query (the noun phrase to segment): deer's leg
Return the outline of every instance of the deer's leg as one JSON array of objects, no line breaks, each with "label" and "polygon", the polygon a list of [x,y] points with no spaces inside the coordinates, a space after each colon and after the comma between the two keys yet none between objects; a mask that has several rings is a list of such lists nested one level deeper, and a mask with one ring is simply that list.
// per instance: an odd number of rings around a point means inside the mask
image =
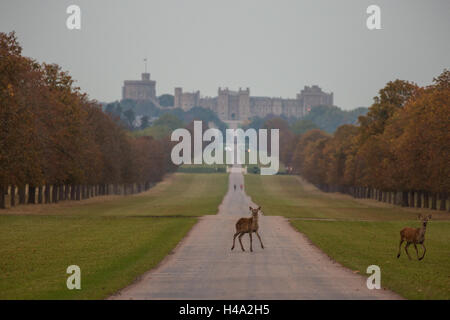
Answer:
[{"label": "deer's leg", "polygon": [[237,236],[238,234],[239,236],[239,232],[236,232],[233,237],[233,245],[231,249],[232,251],[234,249],[235,245],[235,239]]},{"label": "deer's leg", "polygon": [[416,253],[418,261],[419,259],[420,261],[418,251],[416,243],[414,243],[414,246]]},{"label": "deer's leg", "polygon": [[258,232],[259,231],[255,231],[256,234],[260,242],[262,249],[264,249],[264,247],[262,241]]},{"label": "deer's leg", "polygon": [[405,247],[405,251],[409,259],[411,260],[411,258],[408,252],[408,250],[407,250],[411,243],[409,242],[408,241]]},{"label": "deer's leg", "polygon": [[241,239],[244,234],[243,232],[241,233],[240,234],[238,238],[239,241],[241,246],[242,251],[246,251],[245,250],[242,243]]},{"label": "deer's leg", "polygon": [[397,258],[399,258],[401,253],[401,246],[404,241],[405,240],[401,239],[399,244],[399,248],[397,256]]},{"label": "deer's leg", "polygon": [[423,254],[421,258],[418,259],[421,260],[424,258],[426,252],[426,248],[422,242],[422,246],[424,250]]},{"label": "deer's leg", "polygon": [[249,234],[250,240],[250,251],[253,252],[252,247],[252,233],[250,230]]}]

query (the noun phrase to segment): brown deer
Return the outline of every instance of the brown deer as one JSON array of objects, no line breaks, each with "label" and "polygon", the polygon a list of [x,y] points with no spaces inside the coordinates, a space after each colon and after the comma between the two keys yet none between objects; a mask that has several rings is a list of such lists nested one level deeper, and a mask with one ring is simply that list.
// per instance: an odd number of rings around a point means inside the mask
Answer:
[{"label": "brown deer", "polygon": [[233,238],[233,245],[231,250],[233,250],[235,246],[235,239],[239,234],[239,240],[242,251],[246,251],[245,250],[242,244],[241,238],[245,233],[249,233],[250,239],[250,251],[253,252],[252,247],[252,232],[255,232],[260,242],[262,250],[264,247],[258,232],[258,213],[261,209],[261,207],[254,209],[249,206],[252,216],[251,218],[241,218],[237,221],[236,226],[236,232]]},{"label": "brown deer", "polygon": [[[424,245],[426,228],[428,220],[432,218],[431,214],[423,218],[420,213],[417,219],[422,220],[422,227],[418,228],[413,228],[407,227],[403,228],[400,232],[401,240],[400,238],[399,250],[397,256],[399,259],[401,251],[401,245],[406,240],[405,251],[409,259],[412,260],[407,250],[411,243],[414,244],[418,260],[421,260],[425,257],[426,249]],[[417,244],[421,244],[424,250],[422,257],[419,258],[419,252],[418,254]]]}]

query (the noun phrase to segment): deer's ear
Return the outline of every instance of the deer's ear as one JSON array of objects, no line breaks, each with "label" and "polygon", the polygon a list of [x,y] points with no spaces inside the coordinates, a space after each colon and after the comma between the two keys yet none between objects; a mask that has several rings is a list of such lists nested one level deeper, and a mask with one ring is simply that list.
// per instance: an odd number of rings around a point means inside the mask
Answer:
[{"label": "deer's ear", "polygon": [[419,221],[421,218],[422,220],[422,215],[420,213],[418,216]]},{"label": "deer's ear", "polygon": [[252,210],[254,209],[250,206],[249,209]]},{"label": "deer's ear", "polygon": [[261,210],[261,206],[260,207],[259,205],[258,210]]}]

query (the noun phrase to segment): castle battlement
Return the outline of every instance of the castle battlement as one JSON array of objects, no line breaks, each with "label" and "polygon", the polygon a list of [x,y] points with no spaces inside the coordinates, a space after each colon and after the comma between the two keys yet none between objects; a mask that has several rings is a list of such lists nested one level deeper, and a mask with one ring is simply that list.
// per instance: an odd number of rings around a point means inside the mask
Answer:
[{"label": "castle battlement", "polygon": [[181,88],[175,88],[175,106],[187,111],[193,107],[200,106],[212,110],[217,113],[220,119],[224,121],[231,120],[235,120],[246,121],[255,116],[264,117],[270,114],[301,118],[307,114],[313,106],[324,105],[333,105],[333,93],[326,93],[316,84],[311,86],[306,86],[297,94],[296,98],[286,99],[279,97],[254,97],[250,96],[250,88],[242,89],[241,87],[236,91],[231,90],[227,87],[218,87],[218,97],[200,97],[200,92],[184,93]]}]

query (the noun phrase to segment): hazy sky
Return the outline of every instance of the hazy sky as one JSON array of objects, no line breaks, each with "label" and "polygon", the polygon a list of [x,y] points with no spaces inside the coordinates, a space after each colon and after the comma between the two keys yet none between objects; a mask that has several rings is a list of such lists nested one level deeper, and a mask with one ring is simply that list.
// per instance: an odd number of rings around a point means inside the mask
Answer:
[{"label": "hazy sky", "polygon": [[[370,105],[378,90],[387,82],[398,78],[413,81],[425,86],[445,68],[450,68],[450,0],[416,0],[339,0],[288,0],[170,0],[120,1],[104,0],[74,1],[56,0],[50,1],[0,0],[0,32],[15,30],[24,49],[24,54],[40,61],[56,63],[69,71],[83,91],[99,101],[113,101],[121,98],[121,89],[124,79],[139,79],[144,67],[143,58],[147,57],[151,78],[157,81],[157,94],[173,93],[174,87],[181,86],[185,91],[200,90],[202,95],[215,96],[219,86],[235,89],[249,86],[251,95],[293,98],[304,85],[318,84],[326,91],[334,91],[336,105],[346,109]],[[67,30],[66,25],[66,9],[71,3],[81,6],[81,30]],[[380,5],[382,30],[368,30],[366,26],[366,8],[372,4]]]}]

